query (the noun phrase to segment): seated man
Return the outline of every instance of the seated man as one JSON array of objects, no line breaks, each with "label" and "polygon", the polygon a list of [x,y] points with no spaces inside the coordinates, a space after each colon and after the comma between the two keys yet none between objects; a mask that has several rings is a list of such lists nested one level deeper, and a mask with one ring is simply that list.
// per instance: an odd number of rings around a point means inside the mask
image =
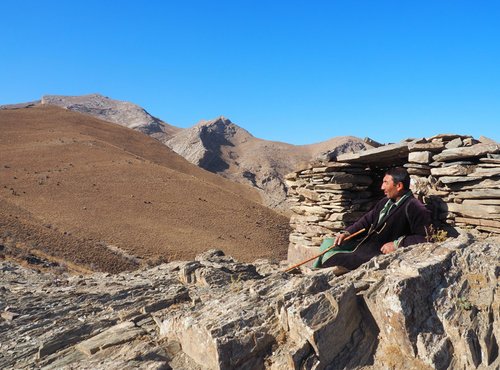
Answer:
[{"label": "seated man", "polygon": [[[426,233],[431,222],[430,213],[420,201],[414,197],[409,189],[410,178],[406,168],[392,168],[386,172],[381,187],[386,197],[379,201],[372,210],[344,231],[336,235],[335,240],[327,238],[321,247],[323,251],[334,244],[335,247],[316,260],[314,267],[326,267],[339,266],[349,270],[353,270],[377,255],[390,253],[399,248],[426,241]],[[364,229],[360,238],[349,240],[343,243],[345,237]]]}]

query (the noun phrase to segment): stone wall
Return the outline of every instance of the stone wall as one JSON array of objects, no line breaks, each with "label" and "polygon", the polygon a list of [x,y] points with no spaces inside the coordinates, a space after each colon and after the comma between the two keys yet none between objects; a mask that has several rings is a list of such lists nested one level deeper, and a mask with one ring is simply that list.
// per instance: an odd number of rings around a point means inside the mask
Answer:
[{"label": "stone wall", "polygon": [[372,207],[375,202],[384,195],[380,190],[381,179],[388,168],[395,166],[405,166],[412,177],[412,189],[415,195],[430,207],[433,213],[433,221],[436,226],[444,225],[466,227],[472,227],[485,232],[500,233],[500,145],[492,140],[481,137],[479,141],[469,136],[453,135],[438,135],[433,137],[416,140],[410,140],[352,154],[339,155],[335,161],[313,164],[308,168],[287,175],[288,197],[292,211],[290,240],[288,258],[290,262],[297,262],[313,256],[318,253],[318,248],[325,237],[332,236],[352,223]]},{"label": "stone wall", "polygon": [[288,175],[286,180],[289,187],[288,196],[291,206],[292,215],[290,221],[291,229],[288,257],[289,261],[297,261],[311,257],[318,253],[318,248],[324,238],[332,235],[354,221],[371,207],[375,195],[371,189],[374,179],[371,172],[363,166],[342,163],[330,162],[327,166],[319,165]]}]

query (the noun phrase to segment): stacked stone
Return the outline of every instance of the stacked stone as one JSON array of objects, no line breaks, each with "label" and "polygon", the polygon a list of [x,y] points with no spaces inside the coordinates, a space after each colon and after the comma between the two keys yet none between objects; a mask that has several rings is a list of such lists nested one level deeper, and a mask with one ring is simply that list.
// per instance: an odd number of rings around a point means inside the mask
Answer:
[{"label": "stacked stone", "polygon": [[429,179],[446,204],[450,223],[463,227],[474,227],[481,231],[500,233],[500,144],[484,139],[479,142],[469,137],[458,137],[449,142],[441,153],[432,156],[434,162],[431,163],[431,175]]},{"label": "stacked stone", "polygon": [[321,165],[314,165],[307,169],[289,174],[285,178],[288,188],[288,199],[293,213],[290,222],[292,229],[290,236],[289,260],[296,260],[317,254],[319,246],[326,237],[331,236],[343,229],[349,224],[356,220],[372,206],[372,193],[369,188],[373,181],[369,170],[362,165],[333,162]]},{"label": "stacked stone", "polygon": [[449,213],[447,205],[443,198],[449,196],[449,190],[436,186],[437,179],[431,175],[435,169],[447,165],[444,163],[434,161],[434,156],[447,149],[452,149],[466,145],[470,146],[475,143],[471,136],[449,135],[444,135],[437,135],[431,138],[415,140],[408,142],[408,162],[404,165],[411,177],[412,181],[411,189],[425,204],[432,204],[430,208],[434,211],[433,218],[436,221],[454,223],[454,215]]},{"label": "stacked stone", "polygon": [[464,227],[472,226],[481,231],[500,233],[500,153],[500,146],[496,142],[483,138],[479,142],[470,136],[450,135],[438,135],[427,139],[413,141],[408,144],[409,151],[408,162],[405,166],[412,177],[413,189],[417,195],[424,195],[423,200],[427,203],[433,203],[431,208],[435,210],[434,219],[445,221],[449,224]]}]

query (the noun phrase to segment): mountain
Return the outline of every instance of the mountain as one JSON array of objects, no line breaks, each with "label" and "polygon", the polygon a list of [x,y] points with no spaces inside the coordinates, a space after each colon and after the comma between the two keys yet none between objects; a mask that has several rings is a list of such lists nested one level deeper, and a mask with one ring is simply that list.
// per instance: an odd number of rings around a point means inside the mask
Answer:
[{"label": "mountain", "polygon": [[372,146],[355,137],[339,137],[320,143],[309,145],[299,146],[255,138],[249,132],[233,123],[224,116],[210,121],[202,121],[194,126],[179,132],[164,143],[189,161],[207,170],[221,175],[236,182],[251,185],[260,191],[266,205],[284,211],[288,208],[285,202],[286,196],[286,186],[284,180],[285,175],[314,160],[325,159],[329,156],[359,151]]},{"label": "mountain", "polygon": [[285,258],[288,244],[288,219],[259,204],[260,197],[253,189],[227,180],[193,165],[156,140],[135,131],[79,113],[44,104],[28,108],[0,110],[0,225],[2,244],[59,258],[67,263],[82,265],[89,269],[114,272],[138,267],[146,263],[192,257],[208,248],[216,246],[244,261],[261,257]]},{"label": "mountain", "polygon": [[[69,110],[92,115],[97,118],[111,122],[137,130],[155,138],[169,147],[192,163],[211,172],[216,173],[233,181],[251,186],[259,192],[265,205],[286,214],[290,211],[286,199],[286,185],[284,179],[285,175],[307,165],[312,161],[323,160],[339,154],[356,152],[378,145],[370,139],[362,140],[353,136],[338,137],[319,143],[299,146],[256,138],[247,131],[222,116],[213,120],[203,121],[189,128],[183,129],[168,124],[152,116],[142,108],[132,103],[115,100],[98,94],[79,96],[46,95],[42,97],[41,104],[58,106]],[[25,106],[33,106],[36,102],[7,106],[3,108],[17,108]]]}]

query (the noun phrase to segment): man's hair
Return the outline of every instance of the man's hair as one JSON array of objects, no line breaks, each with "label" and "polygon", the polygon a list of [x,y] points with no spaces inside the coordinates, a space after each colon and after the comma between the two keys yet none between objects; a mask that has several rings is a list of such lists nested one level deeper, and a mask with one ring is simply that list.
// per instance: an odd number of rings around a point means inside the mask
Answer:
[{"label": "man's hair", "polygon": [[390,176],[393,178],[394,184],[396,184],[400,182],[402,183],[405,190],[408,190],[410,186],[410,177],[406,169],[401,167],[395,167],[388,170],[387,170],[385,174]]}]

